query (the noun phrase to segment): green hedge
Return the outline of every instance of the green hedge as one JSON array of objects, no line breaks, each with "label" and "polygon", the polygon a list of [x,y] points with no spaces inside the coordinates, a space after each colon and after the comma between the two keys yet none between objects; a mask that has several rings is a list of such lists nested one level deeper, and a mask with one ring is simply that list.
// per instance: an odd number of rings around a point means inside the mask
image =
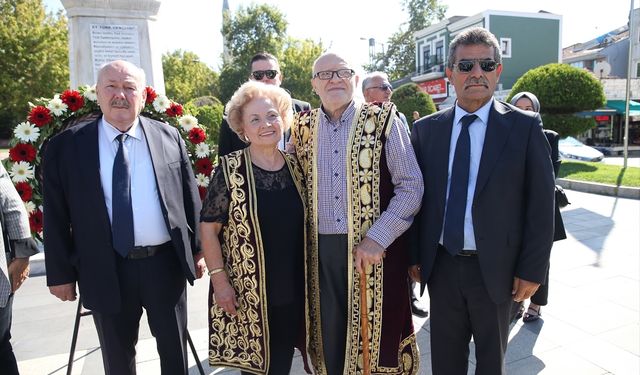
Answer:
[{"label": "green hedge", "polygon": [[562,114],[543,114],[542,115],[543,124],[544,128],[556,131],[560,136],[562,138],[569,136],[576,136],[596,126],[596,121],[592,118],[583,118],[572,115]]},{"label": "green hedge", "polygon": [[403,85],[402,85],[395,90],[392,97],[392,101],[396,104],[398,111],[405,115],[410,125],[414,122],[412,117],[413,111],[418,111],[421,117],[435,112],[436,108],[431,96],[421,90],[417,84],[413,83],[408,83]]},{"label": "green hedge", "polygon": [[219,128],[223,117],[224,107],[221,103],[220,100],[212,96],[207,96],[203,97],[199,97],[191,100],[184,105],[186,112],[191,114],[197,118],[200,125],[205,131],[212,143],[217,145],[219,136]]}]

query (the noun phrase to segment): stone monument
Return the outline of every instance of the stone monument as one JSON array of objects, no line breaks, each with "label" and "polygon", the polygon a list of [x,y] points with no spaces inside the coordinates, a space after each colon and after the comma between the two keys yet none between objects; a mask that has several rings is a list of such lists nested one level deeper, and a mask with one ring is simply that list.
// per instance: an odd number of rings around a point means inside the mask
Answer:
[{"label": "stone monument", "polygon": [[61,0],[67,14],[69,31],[69,60],[71,88],[77,88],[85,84],[92,85],[96,83],[98,70],[106,62],[119,59],[128,61],[140,67],[145,71],[148,85],[152,86],[160,93],[165,93],[160,49],[157,44],[157,34],[154,30],[157,13],[161,4],[161,0]]}]

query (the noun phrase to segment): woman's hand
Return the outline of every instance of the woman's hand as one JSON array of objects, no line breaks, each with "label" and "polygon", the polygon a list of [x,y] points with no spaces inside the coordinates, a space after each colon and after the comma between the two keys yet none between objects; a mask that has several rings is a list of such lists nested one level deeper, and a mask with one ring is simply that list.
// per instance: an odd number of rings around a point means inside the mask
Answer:
[{"label": "woman's hand", "polygon": [[225,272],[220,272],[210,276],[210,277],[214,292],[214,302],[226,312],[232,315],[236,315],[237,313],[236,309],[239,305],[233,288],[229,282]]}]

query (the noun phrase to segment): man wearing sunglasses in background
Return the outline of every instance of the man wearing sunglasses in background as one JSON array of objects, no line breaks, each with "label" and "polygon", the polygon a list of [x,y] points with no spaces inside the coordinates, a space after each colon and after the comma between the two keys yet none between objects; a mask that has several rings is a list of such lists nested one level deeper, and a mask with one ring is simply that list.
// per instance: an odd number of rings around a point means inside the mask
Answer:
[{"label": "man wearing sunglasses in background", "polygon": [[[390,102],[393,92],[393,88],[389,81],[388,75],[383,72],[376,71],[366,75],[362,82],[362,90],[366,102]],[[404,114],[398,111],[398,115],[400,119],[407,127],[409,129],[408,123]]]},{"label": "man wearing sunglasses in background", "polygon": [[416,121],[412,129],[411,140],[426,183],[421,208],[411,228],[413,265],[410,269],[410,277],[427,285],[430,299],[432,374],[466,375],[468,370],[469,342],[473,336],[476,359],[475,374],[505,374],[504,357],[508,340],[511,304],[529,298],[545,279],[552,243],[554,219],[554,178],[548,144],[542,130],[541,117],[536,113],[525,113],[492,97],[502,71],[500,48],[496,37],[485,29],[477,27],[465,30],[456,36],[449,47],[446,75],[455,88],[457,99],[455,106]]},{"label": "man wearing sunglasses in background", "polygon": [[309,237],[308,290],[310,328],[309,353],[318,374],[337,375],[363,373],[362,355],[365,351],[359,337],[365,337],[361,331],[360,274],[365,271],[367,280],[362,286],[366,293],[369,322],[366,328],[369,345],[371,373],[416,374],[418,370],[417,344],[413,329],[407,285],[408,249],[405,233],[419,207],[423,184],[406,129],[396,115],[397,111],[392,103],[358,103],[354,99],[359,77],[343,56],[329,52],[322,55],[315,61],[311,83],[321,102],[320,108],[300,113],[295,117],[291,139],[305,176],[307,185]]},{"label": "man wearing sunglasses in background", "polygon": [[[261,52],[254,55],[251,60],[249,66],[250,71],[249,80],[253,80],[277,86],[280,86],[284,78],[281,72],[277,58],[269,53]],[[220,126],[218,146],[218,156],[220,157],[230,153],[247,147],[247,143],[239,138],[238,135],[231,130],[225,116],[224,116]],[[312,108],[308,102],[292,99],[292,107],[295,113]],[[284,150],[285,145],[289,138],[289,131],[283,137],[279,147],[280,149]]]}]

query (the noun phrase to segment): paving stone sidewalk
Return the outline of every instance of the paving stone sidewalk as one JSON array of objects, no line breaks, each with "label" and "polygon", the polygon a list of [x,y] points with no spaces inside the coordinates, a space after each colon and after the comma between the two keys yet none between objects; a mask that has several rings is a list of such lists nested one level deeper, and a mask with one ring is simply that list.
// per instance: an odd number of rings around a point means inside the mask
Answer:
[{"label": "paving stone sidewalk", "polygon": [[[549,306],[542,307],[542,317],[538,322],[524,324],[520,321],[512,327],[506,360],[508,373],[522,375],[545,374],[595,374],[638,375],[640,371],[640,201],[571,191],[566,191],[572,204],[562,211],[569,238],[556,244],[552,252]],[[32,276],[19,291],[14,302],[13,343],[22,375],[65,374],[77,304],[60,302],[48,293],[44,276]],[[189,330],[207,374],[240,374],[234,370],[209,368],[207,362],[207,279],[200,279],[189,291]],[[81,322],[72,374],[95,375],[103,374],[100,350],[92,318],[84,317]],[[138,346],[138,374],[145,375],[161,374],[154,340],[143,318]],[[421,356],[420,374],[430,374],[429,320],[415,318],[415,323]],[[299,356],[294,361],[292,374],[304,374]],[[42,255],[34,260],[34,271],[42,271]],[[192,355],[189,374],[199,374]],[[473,373],[475,360],[471,357],[469,374]],[[428,306],[428,298],[424,297],[421,302]]]}]

